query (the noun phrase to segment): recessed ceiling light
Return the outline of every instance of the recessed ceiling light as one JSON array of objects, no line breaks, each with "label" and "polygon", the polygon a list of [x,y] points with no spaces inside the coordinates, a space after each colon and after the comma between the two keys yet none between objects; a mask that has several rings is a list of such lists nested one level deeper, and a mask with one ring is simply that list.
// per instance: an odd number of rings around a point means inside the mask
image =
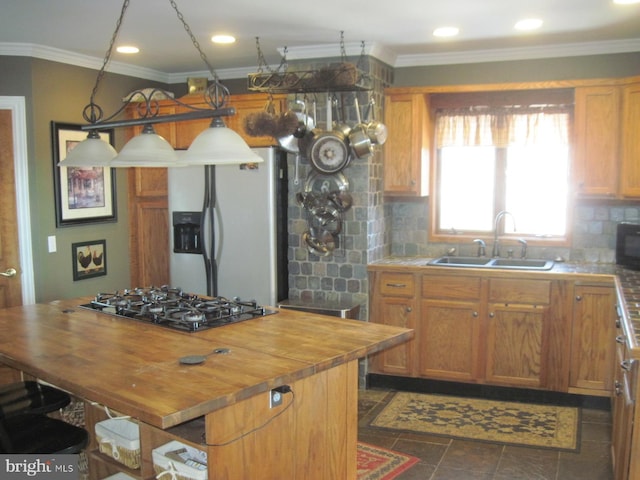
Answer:
[{"label": "recessed ceiling light", "polygon": [[542,19],[532,18],[527,18],[529,19],[524,19],[517,22],[514,27],[517,30],[524,31],[528,31],[535,30],[541,27],[543,23]]},{"label": "recessed ceiling light", "polygon": [[134,54],[139,52],[139,48],[134,46],[128,45],[124,45],[116,48],[116,51],[120,53],[129,54]]},{"label": "recessed ceiling light", "polygon": [[219,34],[211,37],[211,41],[214,43],[221,44],[230,44],[235,42],[237,40],[233,36],[225,34]]},{"label": "recessed ceiling light", "polygon": [[624,5],[640,3],[640,0],[614,0],[613,3],[618,4]]},{"label": "recessed ceiling light", "polygon": [[452,37],[458,35],[459,31],[458,27],[446,26],[445,27],[441,27],[437,28],[433,31],[433,35],[437,37]]}]

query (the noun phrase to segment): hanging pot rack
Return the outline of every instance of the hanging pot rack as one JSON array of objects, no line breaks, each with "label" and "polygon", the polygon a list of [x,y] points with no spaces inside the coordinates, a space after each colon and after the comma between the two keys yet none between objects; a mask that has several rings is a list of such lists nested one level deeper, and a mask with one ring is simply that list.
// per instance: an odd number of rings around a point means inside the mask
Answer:
[{"label": "hanging pot rack", "polygon": [[341,32],[340,46],[341,50],[341,61],[324,66],[314,70],[289,71],[286,57],[287,47],[284,48],[284,55],[280,64],[276,70],[269,67],[260,48],[259,38],[255,37],[258,55],[258,64],[257,71],[248,75],[248,87],[249,91],[292,94],[297,93],[310,93],[367,91],[372,90],[371,77],[360,68],[364,57],[364,40],[362,44],[362,50],[358,63],[348,62],[344,46],[344,32]]}]

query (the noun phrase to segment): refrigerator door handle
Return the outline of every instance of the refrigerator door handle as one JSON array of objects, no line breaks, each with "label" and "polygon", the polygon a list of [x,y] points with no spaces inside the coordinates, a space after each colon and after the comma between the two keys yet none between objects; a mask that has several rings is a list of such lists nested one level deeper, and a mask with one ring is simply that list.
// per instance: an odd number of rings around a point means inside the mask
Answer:
[{"label": "refrigerator door handle", "polygon": [[214,214],[216,203],[215,180],[215,166],[211,165],[205,165],[205,192],[201,220],[201,232],[203,232],[203,259],[205,268],[207,293],[208,296],[218,296],[217,275],[217,267],[215,259],[215,237]]}]

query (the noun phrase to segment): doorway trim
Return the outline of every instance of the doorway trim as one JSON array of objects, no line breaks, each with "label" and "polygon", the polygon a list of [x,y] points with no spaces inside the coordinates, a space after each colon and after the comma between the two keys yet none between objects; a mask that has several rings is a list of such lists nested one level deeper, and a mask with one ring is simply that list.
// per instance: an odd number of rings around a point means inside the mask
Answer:
[{"label": "doorway trim", "polygon": [[16,202],[19,242],[19,250],[21,274],[22,299],[23,305],[35,304],[35,288],[31,228],[31,220],[29,196],[28,162],[27,145],[27,130],[25,97],[19,96],[0,96],[0,109],[12,111],[12,124],[13,138]]}]

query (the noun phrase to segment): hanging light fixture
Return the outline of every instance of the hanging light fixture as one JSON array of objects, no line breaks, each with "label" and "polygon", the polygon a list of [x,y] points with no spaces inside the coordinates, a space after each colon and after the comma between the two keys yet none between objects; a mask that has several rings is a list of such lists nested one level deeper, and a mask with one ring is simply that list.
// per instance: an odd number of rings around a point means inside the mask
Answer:
[{"label": "hanging light fixture", "polygon": [[[130,0],[124,0],[119,18],[101,68],[98,73],[89,103],[83,110],[83,117],[89,124],[81,126],[81,130],[88,131],[87,139],[81,142],[58,164],[59,166],[160,167],[188,165],[208,165],[238,163],[258,163],[264,160],[252,151],[240,135],[226,127],[221,117],[235,115],[235,108],[226,107],[230,95],[229,91],[220,81],[218,76],[210,64],[174,0],[169,1],[199,54],[213,78],[213,82],[207,89],[204,95],[208,108],[200,108],[172,99],[178,105],[187,109],[186,113],[167,115],[159,115],[159,104],[155,98],[158,92],[163,93],[166,98],[172,98],[165,92],[155,88],[151,93],[139,90],[132,93],[125,101],[123,106],[112,115],[103,120],[103,109],[95,103],[95,96],[110,59],[115,42]],[[213,118],[210,127],[200,134],[185,153],[179,157],[167,141],[155,133],[152,124],[195,120],[205,118]],[[144,125],[143,133],[129,141],[118,154],[112,146],[100,139],[99,131],[108,128],[137,126]],[[144,108],[138,107],[141,117],[136,119],[112,120],[121,114],[130,103],[141,101]]]}]

